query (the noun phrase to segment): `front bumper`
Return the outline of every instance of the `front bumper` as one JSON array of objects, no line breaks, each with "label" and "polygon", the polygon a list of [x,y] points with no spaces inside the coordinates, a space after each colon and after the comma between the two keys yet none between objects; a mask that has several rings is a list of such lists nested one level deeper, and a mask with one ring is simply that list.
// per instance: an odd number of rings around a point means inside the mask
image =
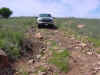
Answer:
[{"label": "front bumper", "polygon": [[44,25],[54,24],[54,22],[39,22],[41,21],[37,22],[37,24],[46,24]]}]

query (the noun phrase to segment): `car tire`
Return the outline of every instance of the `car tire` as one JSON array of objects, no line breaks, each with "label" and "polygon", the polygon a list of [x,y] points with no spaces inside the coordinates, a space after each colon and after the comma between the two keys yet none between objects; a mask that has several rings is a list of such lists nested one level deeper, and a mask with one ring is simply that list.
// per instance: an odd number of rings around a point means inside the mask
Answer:
[{"label": "car tire", "polygon": [[52,24],[50,24],[49,27],[52,28],[55,26]]},{"label": "car tire", "polygon": [[38,28],[42,28],[42,25],[40,24],[38,24]]}]

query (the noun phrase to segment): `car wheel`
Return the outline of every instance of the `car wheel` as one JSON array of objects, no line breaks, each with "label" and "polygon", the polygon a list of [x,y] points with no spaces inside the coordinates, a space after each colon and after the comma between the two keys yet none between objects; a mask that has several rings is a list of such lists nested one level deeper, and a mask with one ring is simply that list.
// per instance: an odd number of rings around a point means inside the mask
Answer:
[{"label": "car wheel", "polygon": [[42,25],[40,24],[38,24],[38,28],[42,28]]},{"label": "car wheel", "polygon": [[55,26],[52,24],[49,25],[51,29],[52,28]]}]

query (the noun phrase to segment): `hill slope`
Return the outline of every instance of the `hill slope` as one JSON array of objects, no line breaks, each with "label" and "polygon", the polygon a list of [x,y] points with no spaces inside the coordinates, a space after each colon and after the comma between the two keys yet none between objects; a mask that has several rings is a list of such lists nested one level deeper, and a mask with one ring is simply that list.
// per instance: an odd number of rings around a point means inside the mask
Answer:
[{"label": "hill slope", "polygon": [[[16,71],[17,75],[29,75],[33,74],[38,75],[43,73],[49,75],[53,74],[57,75],[67,75],[65,74],[72,75],[91,75],[95,74],[99,75],[99,69],[100,65],[99,61],[100,57],[98,53],[100,53],[99,48],[98,48],[97,52],[95,47],[99,47],[100,43],[99,34],[100,33],[99,28],[99,23],[100,23],[98,19],[84,19],[66,18],[68,19],[59,18],[55,19],[56,25],[58,28],[59,26],[58,30],[42,29],[38,29],[34,27],[36,27],[36,23],[35,18],[13,18],[9,19],[0,19],[0,48],[1,48],[6,51],[6,52],[9,57],[10,58],[15,59],[19,59],[17,62],[16,61],[13,67],[17,70]],[[35,39],[33,39],[34,33],[41,33],[39,35],[43,36],[42,43],[43,41],[46,45],[46,48],[43,48],[45,51],[38,55],[38,61],[37,59],[34,64],[33,61],[34,61],[32,56],[22,57],[22,59],[20,59],[18,58],[21,56],[20,53],[22,40],[26,37],[25,34],[29,33],[30,35],[31,31],[33,33],[29,36],[32,36],[32,38],[28,40]],[[40,39],[39,39],[40,41],[42,40]],[[29,59],[26,58],[28,57]],[[34,50],[33,48],[32,50]],[[34,31],[35,29],[35,32]],[[93,44],[94,43],[96,44]]]}]

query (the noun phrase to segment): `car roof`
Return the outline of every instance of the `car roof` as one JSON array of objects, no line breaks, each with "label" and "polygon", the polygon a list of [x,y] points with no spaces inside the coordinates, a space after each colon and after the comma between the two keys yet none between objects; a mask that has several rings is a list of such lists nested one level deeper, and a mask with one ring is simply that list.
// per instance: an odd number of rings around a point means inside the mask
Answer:
[{"label": "car roof", "polygon": [[39,15],[43,14],[52,15],[49,13],[42,13]]}]

